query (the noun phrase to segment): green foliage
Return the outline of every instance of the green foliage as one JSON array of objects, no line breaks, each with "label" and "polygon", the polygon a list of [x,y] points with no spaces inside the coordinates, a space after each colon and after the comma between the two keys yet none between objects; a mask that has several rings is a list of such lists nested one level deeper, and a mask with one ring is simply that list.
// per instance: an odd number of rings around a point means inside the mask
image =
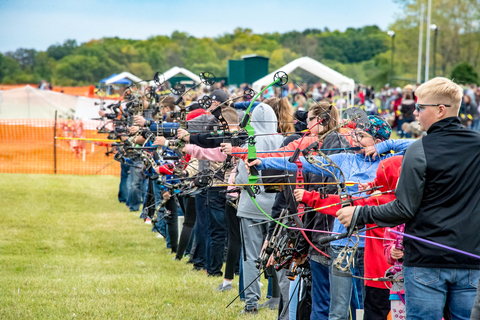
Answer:
[{"label": "green foliage", "polygon": [[471,65],[467,62],[462,62],[458,64],[452,69],[451,76],[450,76],[456,83],[463,84],[470,84],[474,83],[479,84],[479,79],[478,74],[475,70],[472,65]]},{"label": "green foliage", "polygon": [[[192,266],[172,259],[164,239],[157,239],[150,226],[146,226],[136,213],[129,212],[125,205],[118,203],[117,197],[119,177],[109,176],[95,176],[0,174],[0,191],[2,198],[0,209],[0,247],[2,266],[0,270],[0,319],[229,319],[236,318],[245,303],[238,300],[226,310],[225,306],[238,294],[238,276],[233,282],[233,290],[222,293],[213,290],[224,279],[207,277],[203,272],[192,271]],[[276,311],[261,309],[258,318],[275,319]],[[268,287],[266,280],[262,278],[262,304]]]},{"label": "green foliage", "polygon": [[46,51],[48,55],[56,60],[59,60],[63,58],[68,55],[72,54],[73,50],[77,47],[77,43],[76,40],[75,40],[70,39],[65,41],[63,45],[58,44],[50,46]]}]

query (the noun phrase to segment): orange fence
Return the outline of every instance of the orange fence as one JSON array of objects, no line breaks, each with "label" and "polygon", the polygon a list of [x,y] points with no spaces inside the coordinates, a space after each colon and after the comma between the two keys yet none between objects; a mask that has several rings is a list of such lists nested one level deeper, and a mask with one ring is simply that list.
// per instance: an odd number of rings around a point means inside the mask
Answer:
[{"label": "orange fence", "polygon": [[55,119],[9,119],[0,121],[0,173],[21,173],[72,174],[85,175],[89,174],[120,175],[120,164],[113,159],[113,154],[105,155],[110,149],[108,142],[73,140],[65,140],[55,139],[55,132],[57,137],[66,138],[97,139],[107,139],[106,134],[97,134],[98,121],[87,121],[59,119],[55,125]]}]

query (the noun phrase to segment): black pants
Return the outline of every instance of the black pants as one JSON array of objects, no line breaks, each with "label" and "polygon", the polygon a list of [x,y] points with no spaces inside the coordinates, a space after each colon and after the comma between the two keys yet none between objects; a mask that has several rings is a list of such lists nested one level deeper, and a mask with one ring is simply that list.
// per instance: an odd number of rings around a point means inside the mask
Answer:
[{"label": "black pants", "polygon": [[387,288],[383,289],[373,287],[365,286],[364,312],[364,319],[373,320],[386,320],[389,312],[390,312],[390,299],[389,301],[390,292]]},{"label": "black pants", "polygon": [[233,207],[226,203],[226,216],[225,214],[228,236],[228,246],[226,262],[225,269],[225,279],[234,279],[234,273],[236,265],[239,261],[241,245],[240,220],[237,216],[237,210]]},{"label": "black pants", "polygon": [[170,215],[169,216],[165,218],[168,228],[168,232],[170,240],[171,250],[176,253],[177,252],[178,244],[178,207],[174,197],[172,197],[166,202],[165,207],[167,210],[171,211]]},{"label": "black pants", "polygon": [[[176,258],[181,260],[189,243],[191,238],[196,219],[195,197],[188,197],[186,200],[186,206],[184,214],[184,219],[182,231],[180,237]],[[183,200],[182,198],[178,200]]]}]

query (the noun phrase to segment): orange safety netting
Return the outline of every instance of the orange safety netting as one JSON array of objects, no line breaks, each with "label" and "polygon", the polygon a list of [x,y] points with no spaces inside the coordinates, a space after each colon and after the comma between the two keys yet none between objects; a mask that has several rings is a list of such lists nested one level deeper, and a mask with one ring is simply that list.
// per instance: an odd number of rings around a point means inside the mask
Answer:
[{"label": "orange safety netting", "polygon": [[[0,173],[22,173],[73,174],[84,175],[89,174],[120,175],[120,164],[113,159],[113,154],[105,155],[111,149],[108,142],[72,140],[64,140],[54,139],[55,125],[55,119],[9,119],[0,121]],[[97,134],[98,121],[87,121],[58,119],[56,127],[56,137],[99,139],[107,139],[106,134]]]}]

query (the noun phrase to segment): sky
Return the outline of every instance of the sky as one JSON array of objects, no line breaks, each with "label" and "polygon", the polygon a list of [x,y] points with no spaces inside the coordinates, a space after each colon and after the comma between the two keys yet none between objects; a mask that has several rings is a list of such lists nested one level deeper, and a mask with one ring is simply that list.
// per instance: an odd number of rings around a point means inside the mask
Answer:
[{"label": "sky", "polygon": [[300,31],[310,28],[337,30],[343,31],[350,26],[356,28],[368,25],[377,25],[383,30],[387,30],[389,26],[402,11],[392,0],[296,0],[292,1],[280,0],[244,0],[240,1],[218,0],[80,0],[0,0],[0,52],[12,51],[18,48],[31,48],[44,51],[51,45],[61,43],[68,39],[75,39],[79,43],[104,37],[116,37],[134,39],[144,39],[156,35],[169,35],[176,30],[198,37],[213,37],[232,32],[237,27],[252,29],[254,33]]}]

